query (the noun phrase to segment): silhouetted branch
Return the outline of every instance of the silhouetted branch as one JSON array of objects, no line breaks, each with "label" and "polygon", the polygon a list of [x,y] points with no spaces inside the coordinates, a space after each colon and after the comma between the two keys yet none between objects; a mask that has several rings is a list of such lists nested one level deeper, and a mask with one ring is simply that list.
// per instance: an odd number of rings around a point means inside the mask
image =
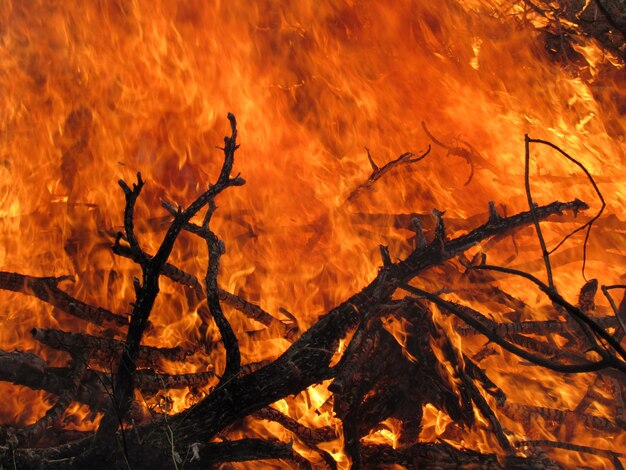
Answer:
[{"label": "silhouetted branch", "polygon": [[[141,282],[135,282],[136,297],[124,349],[118,369],[111,410],[107,413],[101,422],[97,436],[98,441],[111,440],[119,424],[128,411],[133,393],[133,376],[137,366],[136,363],[142,338],[155,300],[159,292],[158,280],[172,250],[176,239],[187,223],[204,207],[212,201],[220,193],[228,187],[241,185],[246,182],[238,176],[231,178],[230,176],[234,162],[234,154],[238,147],[236,143],[237,133],[235,116],[229,113],[228,117],[231,127],[231,136],[224,139],[224,161],[217,182],[187,207],[187,209],[178,211],[155,255],[150,259],[144,254],[138,255],[143,274]],[[133,231],[132,220],[126,220],[132,218],[134,203],[141,189],[142,181],[138,176],[138,183],[130,193],[127,186],[122,185],[126,195],[125,226],[127,230],[126,237],[132,250],[136,251],[140,248]],[[120,244],[120,236],[115,243]]]},{"label": "silhouetted branch", "polygon": [[65,280],[73,280],[72,276],[50,277],[36,277],[8,272],[0,271],[0,289],[11,291],[33,296],[71,315],[86,321],[100,326],[107,325],[113,325],[117,327],[123,327],[128,325],[129,321],[127,316],[119,315],[100,307],[96,307],[85,303],[71,296],[57,287],[58,283]]}]

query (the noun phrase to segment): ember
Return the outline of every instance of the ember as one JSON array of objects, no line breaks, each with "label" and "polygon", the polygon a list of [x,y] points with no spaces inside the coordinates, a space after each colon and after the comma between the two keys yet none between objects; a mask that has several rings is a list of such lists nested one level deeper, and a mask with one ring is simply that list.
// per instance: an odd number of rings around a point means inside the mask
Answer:
[{"label": "ember", "polygon": [[[624,17],[616,2],[548,3],[448,0],[430,5],[407,1],[391,7],[368,2],[267,2],[260,3],[118,2],[45,4],[14,2],[1,13],[2,107],[1,238],[0,387],[5,398],[0,429],[0,464],[12,468],[203,468],[228,464],[230,468],[459,468],[622,468],[626,435],[624,416],[626,300],[622,300],[624,142]],[[227,121],[231,127],[220,151],[214,150]],[[116,179],[123,191],[109,190]]]}]

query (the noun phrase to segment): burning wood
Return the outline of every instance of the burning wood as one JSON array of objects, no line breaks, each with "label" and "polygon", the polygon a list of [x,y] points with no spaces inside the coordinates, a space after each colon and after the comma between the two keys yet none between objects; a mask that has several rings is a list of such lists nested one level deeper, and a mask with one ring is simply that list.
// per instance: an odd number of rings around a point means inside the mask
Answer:
[{"label": "burning wood", "polygon": [[[625,456],[626,296],[622,303],[625,223],[618,209],[626,206],[622,183],[625,163],[624,16],[619,1],[444,0],[436,2],[273,1],[186,2],[21,2],[9,0],[0,13],[0,239],[2,312],[0,324],[0,388],[5,404],[0,411],[0,466],[10,468],[363,468],[622,468]],[[221,159],[208,157],[221,134],[216,109],[235,109],[245,138],[246,158],[239,158],[239,129],[232,113]],[[125,198],[111,197],[106,182],[118,179]],[[183,208],[173,201],[194,201]]]},{"label": "burning wood", "polygon": [[[237,135],[235,118],[229,114],[233,134],[225,139],[225,158],[218,182],[186,209],[171,211],[174,220],[155,256],[144,253],[134,229],[134,208],[144,183],[140,175],[134,188],[120,183],[126,195],[125,231],[117,236],[113,251],[140,264],[144,280],[135,282],[136,295],[126,341],[51,329],[33,328],[33,336],[46,345],[73,354],[72,366],[54,369],[36,356],[17,352],[0,354],[2,379],[55,393],[60,398],[36,424],[4,430],[18,445],[7,447],[3,459],[25,465],[82,466],[95,459],[113,464],[123,458],[135,468],[159,466],[172,456],[172,438],[176,444],[174,457],[192,468],[212,463],[283,458],[307,469],[311,464],[288,445],[246,437],[242,440],[205,443],[219,436],[226,436],[246,417],[279,423],[320,456],[327,467],[337,467],[333,456],[321,447],[338,436],[332,427],[308,427],[268,405],[330,378],[334,412],[342,422],[343,446],[355,469],[385,462],[418,468],[427,459],[446,469],[448,457],[463,465],[478,464],[486,468],[501,468],[493,456],[461,451],[421,442],[423,409],[427,403],[447,414],[457,426],[475,428],[477,411],[503,452],[512,453],[512,433],[501,424],[491,403],[513,420],[527,424],[533,414],[560,425],[573,421],[606,433],[616,433],[623,428],[599,416],[584,413],[585,407],[573,412],[509,403],[503,393],[473,361],[458,351],[446,332],[434,321],[429,302],[467,323],[458,327],[460,334],[483,334],[504,349],[541,366],[569,372],[598,370],[617,375],[626,371],[624,352],[605,328],[616,327],[615,316],[596,322],[587,315],[593,310],[597,281],[586,284],[581,291],[578,308],[568,303],[552,290],[545,291],[559,312],[572,314],[572,320],[557,322],[494,323],[478,311],[407,284],[419,275],[481,242],[567,210],[578,211],[588,208],[583,202],[554,203],[509,217],[499,216],[492,207],[488,222],[468,233],[448,240],[441,212],[436,212],[432,240],[418,243],[408,256],[394,263],[387,248],[381,249],[383,264],[372,283],[324,315],[298,338],[281,326],[280,332],[294,342],[281,356],[258,367],[242,367],[238,338],[220,307],[222,301],[267,326],[283,324],[258,307],[217,287],[218,262],[225,246],[208,226],[216,208],[215,197],[228,187],[244,184],[240,177],[231,178]],[[165,276],[191,290],[195,306],[203,295],[209,300],[196,308],[208,333],[212,316],[222,339],[227,362],[219,376],[208,370],[182,375],[159,374],[140,367],[187,359],[184,349],[140,346],[157,295],[159,276]],[[135,433],[125,434],[125,446],[120,447],[119,423],[138,416],[135,389],[147,397],[176,389],[201,387],[215,378],[219,381],[192,407],[175,416],[158,415],[144,424],[135,423]],[[87,403],[94,411],[106,411],[97,433],[63,447],[24,451],[20,447],[36,441],[55,427],[72,401]],[[167,262],[174,243],[193,215],[204,207],[208,210],[201,229],[193,232],[206,239],[209,261],[204,288],[196,277]],[[5,289],[34,293],[48,303],[52,293],[66,306],[77,303],[56,289],[57,280],[4,273]],[[398,421],[398,450],[372,444],[367,440],[389,419]],[[569,353],[525,335],[544,335],[587,336],[573,345]],[[543,457],[514,458],[516,468],[548,468],[553,465]],[[330,366],[340,341],[354,329],[353,335],[338,364]],[[112,376],[91,370],[90,363],[113,365],[116,370]],[[413,294],[400,300],[391,298],[400,288]],[[593,347],[600,361],[575,348]],[[464,263],[470,271],[486,266]],[[602,350],[595,346],[599,338],[607,343]],[[168,428],[168,439],[157,431]],[[508,296],[499,296],[509,306]],[[91,308],[96,313],[106,310]]]}]

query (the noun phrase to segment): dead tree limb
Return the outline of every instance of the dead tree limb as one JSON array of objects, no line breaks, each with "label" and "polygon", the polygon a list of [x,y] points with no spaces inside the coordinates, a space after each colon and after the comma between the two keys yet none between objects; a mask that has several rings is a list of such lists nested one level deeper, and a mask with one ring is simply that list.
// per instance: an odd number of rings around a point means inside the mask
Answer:
[{"label": "dead tree limb", "polygon": [[[515,334],[526,334],[543,335],[554,334],[569,335],[578,329],[577,324],[571,321],[549,320],[539,320],[537,321],[529,321],[505,323],[493,323],[491,328],[494,333],[500,336],[505,336]],[[597,324],[603,328],[614,328],[620,325],[615,317],[593,317]],[[480,334],[478,331],[467,325],[461,324],[455,329],[461,336],[468,336]]]},{"label": "dead tree limb", "polygon": [[297,421],[290,417],[271,407],[264,407],[251,415],[257,419],[271,421],[279,423],[286,429],[290,431],[302,441],[307,446],[321,455],[326,464],[332,469],[337,469],[337,464],[330,454],[322,450],[317,447],[320,443],[338,438],[336,431],[332,427],[318,428],[310,428],[301,424]]},{"label": "dead tree limb", "polygon": [[[559,372],[567,373],[590,372],[599,370],[610,367],[622,367],[619,362],[608,358],[604,358],[598,361],[591,361],[583,360],[574,364],[569,364],[556,361],[535,355],[507,340],[493,333],[489,327],[476,317],[475,311],[463,305],[445,300],[436,295],[430,293],[404,284],[402,288],[414,294],[422,297],[432,302],[441,308],[456,316],[484,335],[492,342],[500,346],[504,349],[512,353],[537,365]],[[525,338],[531,341],[532,338]]]},{"label": "dead tree limb", "polygon": [[[8,352],[0,351],[0,381],[10,382],[17,385],[22,385],[35,390],[42,390],[59,396],[72,387],[71,379],[72,369],[65,367],[50,367],[40,358],[32,354],[18,351]],[[150,395],[162,390],[202,387],[207,385],[216,375],[212,372],[201,372],[185,374],[161,374],[149,369],[138,369],[135,375],[135,385],[144,394]],[[105,411],[110,403],[109,389],[113,386],[110,374],[87,369],[73,398],[74,401],[85,404],[94,412]],[[138,403],[134,403],[131,408],[130,417],[136,423],[144,422],[146,418],[146,412]]]},{"label": "dead tree limb", "polygon": [[594,455],[608,458],[613,463],[615,470],[623,470],[623,466],[619,460],[620,457],[624,457],[624,454],[605,449],[594,448],[587,446],[583,446],[571,443],[545,440],[530,440],[528,441],[521,441],[516,443],[516,446],[521,447],[539,448],[544,447],[566,450],[581,453]]},{"label": "dead tree limb", "polygon": [[331,427],[321,428],[310,428],[301,424],[297,421],[272,407],[265,407],[253,413],[252,416],[257,419],[277,422],[287,429],[292,432],[309,447],[314,447],[322,442],[334,440],[338,437],[335,430]]},{"label": "dead tree limb", "polygon": [[100,307],[93,306],[76,299],[57,287],[59,282],[74,279],[70,276],[54,277],[34,277],[10,272],[0,271],[0,289],[7,290],[33,296],[75,317],[100,326],[111,325],[118,327],[124,327],[128,325],[129,321],[127,316],[116,314]]},{"label": "dead tree limb", "polygon": [[[579,322],[579,325],[584,326],[587,338],[591,341],[590,347],[614,368],[626,373],[626,352],[619,342],[609,333],[579,308],[571,304],[553,289],[531,274],[518,270],[496,266],[486,265],[475,266],[471,269],[483,269],[497,271],[522,277],[530,281],[538,287],[555,304],[561,307],[574,319]],[[596,343],[595,338],[604,342],[615,351],[616,356],[610,354],[607,350]]]},{"label": "dead tree limb", "polygon": [[305,459],[293,450],[292,445],[279,442],[266,441],[259,439],[242,439],[235,441],[226,441],[202,444],[190,448],[190,457],[184,464],[184,469],[201,470],[205,470],[207,465],[224,463],[229,462],[239,462],[269,460],[287,460],[297,465],[299,469],[311,470],[311,464]]},{"label": "dead tree limb", "polygon": [[226,352],[226,367],[218,385],[230,380],[239,374],[241,366],[241,357],[237,338],[230,324],[223,313],[220,303],[220,299],[217,279],[218,277],[219,261],[225,250],[224,244],[209,227],[211,218],[216,208],[214,200],[212,198],[208,204],[207,212],[203,222],[204,235],[206,241],[209,258],[205,281],[205,291],[209,310],[219,330]]},{"label": "dead tree limb", "polygon": [[414,470],[430,469],[435,470],[455,470],[461,468],[479,468],[487,470],[502,470],[506,469],[523,470],[557,468],[550,462],[540,458],[523,459],[512,456],[508,457],[501,463],[497,456],[490,454],[484,454],[466,449],[460,450],[446,444],[425,444],[419,443],[409,447],[400,449],[394,449],[390,446],[384,445],[367,445],[363,447],[364,469],[378,469],[382,465],[401,465],[406,468]]}]

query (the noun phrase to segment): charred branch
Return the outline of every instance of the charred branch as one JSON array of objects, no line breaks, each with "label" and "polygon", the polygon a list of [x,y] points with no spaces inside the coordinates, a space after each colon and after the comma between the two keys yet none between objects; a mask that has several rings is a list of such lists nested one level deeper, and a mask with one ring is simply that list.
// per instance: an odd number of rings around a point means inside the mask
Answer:
[{"label": "charred branch", "polygon": [[[86,334],[64,332],[60,330],[50,329],[33,328],[31,332],[34,338],[44,344],[54,349],[65,351],[73,355],[82,351],[88,352],[91,360],[107,367],[117,363],[125,346],[123,342],[108,338],[98,337]],[[185,361],[191,353],[179,347],[165,348],[146,346],[140,346],[138,350],[137,363],[144,367],[158,367],[162,365],[163,360],[178,361]]]},{"label": "charred branch", "polygon": [[208,209],[203,224],[209,259],[207,271],[205,279],[205,288],[208,307],[221,335],[226,351],[226,365],[220,384],[231,379],[239,374],[241,366],[241,360],[239,346],[237,338],[230,324],[223,313],[220,303],[218,284],[217,282],[219,266],[219,260],[221,256],[225,251],[225,247],[223,241],[219,239],[215,233],[209,229],[209,224],[212,216],[216,208],[214,201],[210,200]]},{"label": "charred branch", "polygon": [[[572,321],[548,320],[541,320],[537,321],[529,321],[506,323],[497,323],[493,322],[491,326],[493,333],[501,336],[505,336],[517,334],[527,334],[542,335],[557,334],[565,336],[569,336],[574,332],[578,331],[578,324]],[[593,317],[595,322],[604,329],[609,328],[614,328],[619,325],[618,320],[614,316],[610,317]],[[459,334],[463,336],[468,336],[480,334],[477,330],[467,325],[459,325],[456,329]]]},{"label": "charred branch", "polygon": [[128,317],[113,313],[103,308],[93,306],[76,299],[57,287],[60,281],[74,279],[70,276],[60,277],[36,277],[1,271],[0,276],[0,289],[11,291],[33,296],[75,317],[100,326],[111,325],[117,327],[124,327],[128,325]]},{"label": "charred branch", "polygon": [[[150,314],[159,290],[158,282],[163,268],[167,261],[178,236],[188,222],[203,208],[213,201],[216,196],[228,187],[244,185],[245,181],[240,177],[230,178],[234,162],[234,154],[238,147],[236,143],[237,133],[235,116],[228,113],[231,129],[231,135],[224,138],[224,161],[217,182],[213,185],[184,210],[178,211],[165,236],[156,254],[149,260],[147,256],[137,254],[142,271],[142,281],[136,285],[136,297],[125,343],[117,373],[112,406],[103,419],[98,432],[98,441],[105,444],[100,451],[107,452],[118,426],[130,407],[134,388],[133,378],[137,365],[142,337],[147,326]],[[127,219],[130,212],[131,220],[135,200],[139,193],[142,183],[140,175],[138,175],[138,182],[129,193],[128,187],[122,184],[126,197],[125,220],[126,238],[133,253],[140,249],[133,232],[132,219],[129,226]],[[116,245],[120,244],[120,237],[117,238]]]},{"label": "charred branch", "polygon": [[609,433],[615,433],[621,429],[618,425],[603,417],[587,414],[564,410],[506,402],[501,406],[501,410],[512,419],[528,424],[532,416],[537,416],[541,417],[547,421],[558,424],[563,423],[569,415],[573,417],[572,421],[582,423],[589,428]]},{"label": "charred branch", "polygon": [[[565,363],[536,355],[492,332],[489,325],[485,323],[484,316],[466,306],[445,300],[434,294],[404,284],[402,288],[414,294],[422,297],[432,302],[441,308],[456,316],[488,338],[492,342],[513,354],[532,363],[558,372],[569,373],[588,372],[597,371],[612,366],[615,361],[607,359],[596,361],[581,360],[574,364]],[[532,344],[536,350],[545,346],[549,348],[546,352],[554,352],[553,348],[545,343],[539,343],[531,338],[523,337],[517,337],[518,341],[526,345]]]},{"label": "charred branch", "polygon": [[44,416],[35,423],[18,432],[19,441],[29,443],[38,439],[46,429],[56,424],[61,418],[63,414],[71,403],[75,398],[85,374],[87,366],[87,356],[82,353],[74,355],[68,379],[68,386],[61,391],[56,402],[51,408],[47,410]]},{"label": "charred branch", "polygon": [[624,468],[619,460],[620,457],[624,457],[624,454],[605,449],[601,449],[564,442],[560,442],[544,440],[533,440],[531,441],[521,441],[515,444],[519,447],[540,448],[546,447],[549,448],[566,450],[574,452],[599,456],[607,458],[613,463],[615,469],[620,470]]},{"label": "charred branch", "polygon": [[[549,286],[545,284],[531,274],[518,270],[494,266],[483,265],[476,266],[472,269],[486,269],[516,275],[524,278],[530,281],[534,284],[555,304],[559,306],[573,318],[581,327],[590,343],[590,348],[597,352],[604,362],[617,369],[622,372],[626,372],[626,352],[623,348],[618,340],[603,328],[592,318],[586,314],[579,308],[570,303]],[[600,346],[597,341],[605,342],[615,353],[615,355],[611,354],[605,348]]]},{"label": "charred branch", "polygon": [[184,468],[203,470],[207,468],[207,465],[212,465],[230,462],[241,462],[271,460],[286,460],[297,465],[297,468],[308,470],[312,468],[310,463],[294,451],[290,444],[286,444],[279,442],[273,442],[256,439],[242,439],[235,441],[227,441],[204,444],[199,444],[194,447],[190,447],[190,457],[188,461],[184,463]]},{"label": "charred branch", "polygon": [[300,440],[310,447],[316,447],[319,443],[333,440],[337,438],[337,433],[332,427],[318,428],[311,428],[307,427],[290,417],[271,407],[265,407],[253,413],[252,416],[257,419],[276,422],[295,434]]},{"label": "charred branch", "polygon": [[[0,381],[26,386],[34,390],[41,390],[61,396],[64,390],[69,390],[72,386],[72,369],[65,367],[50,367],[40,358],[32,354],[18,351],[8,352],[0,351]],[[135,376],[135,385],[143,393],[149,395],[161,390],[167,390],[202,387],[207,385],[216,376],[212,371],[183,374],[161,374],[149,369],[138,369]],[[110,374],[86,369],[72,400],[84,404],[94,412],[105,411],[110,403],[110,390],[112,383]],[[146,417],[145,413],[139,404],[134,403],[131,408],[130,417],[134,422],[144,422]]]}]

